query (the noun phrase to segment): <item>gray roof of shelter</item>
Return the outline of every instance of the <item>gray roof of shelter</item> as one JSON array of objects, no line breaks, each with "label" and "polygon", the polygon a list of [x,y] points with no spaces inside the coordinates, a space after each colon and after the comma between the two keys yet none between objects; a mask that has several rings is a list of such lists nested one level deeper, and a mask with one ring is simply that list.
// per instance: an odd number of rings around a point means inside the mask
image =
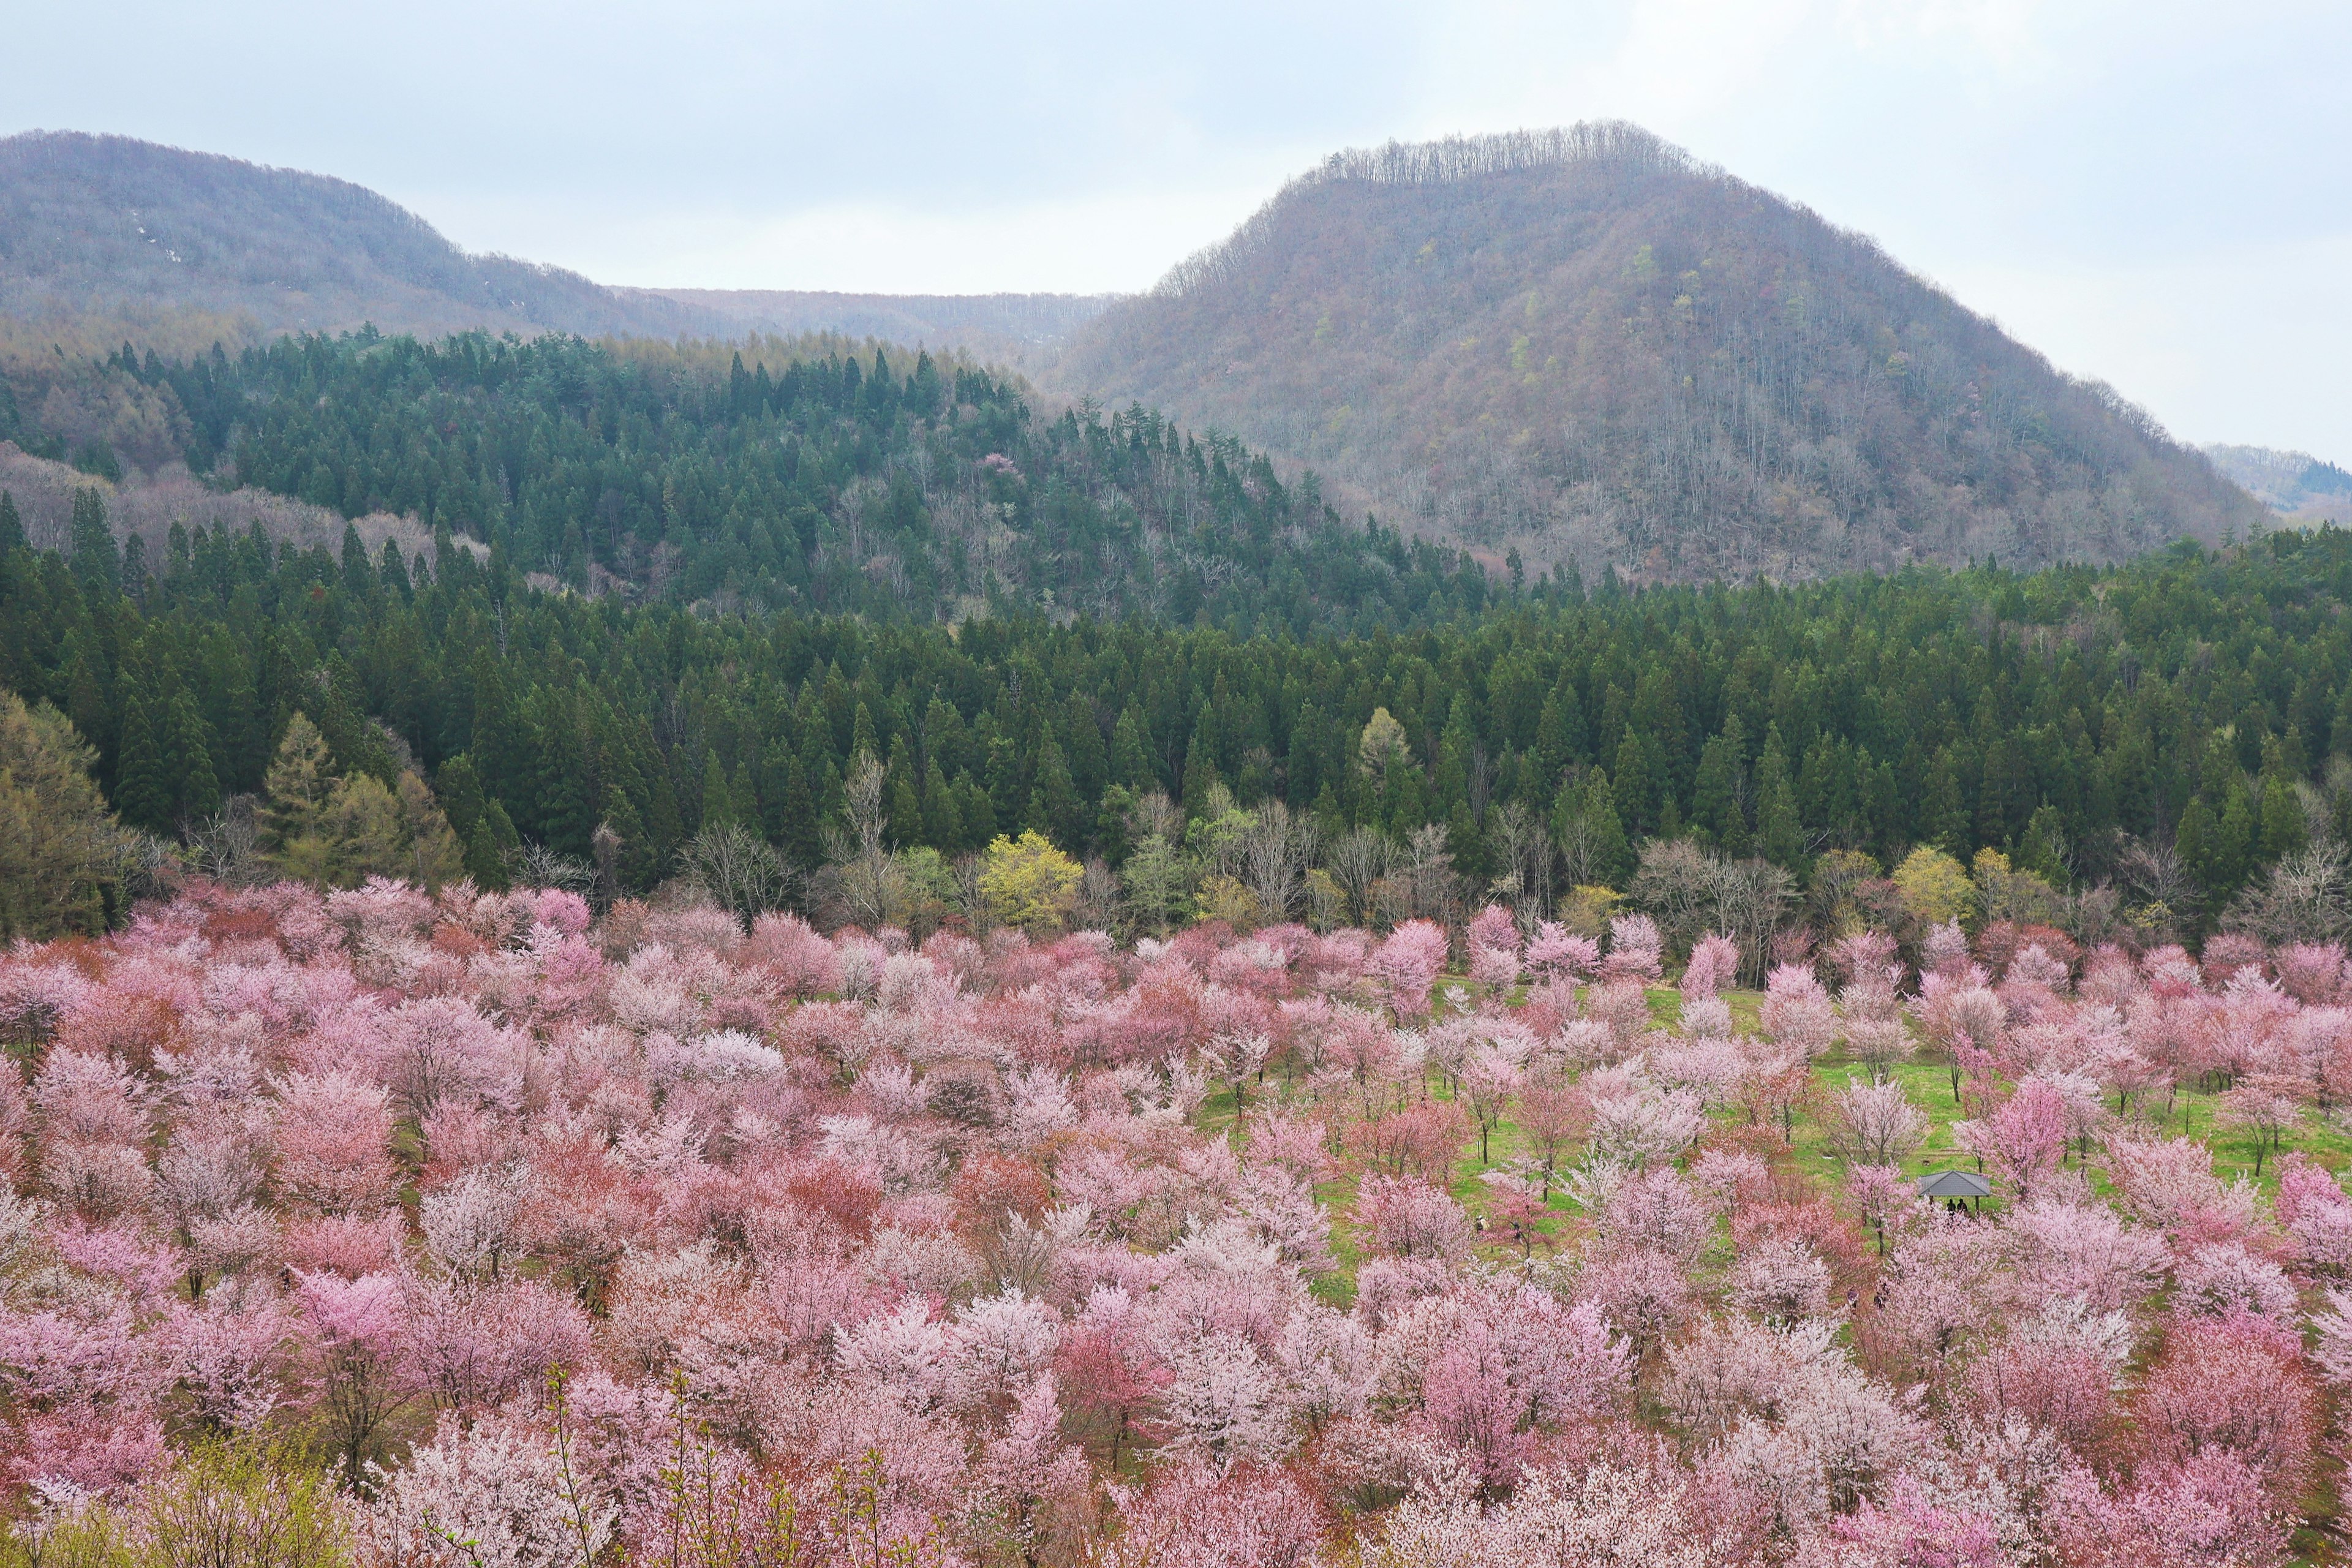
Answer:
[{"label": "gray roof of shelter", "polygon": [[1922,1175],[1917,1184],[1921,1195],[1930,1197],[1980,1197],[1991,1195],[1991,1184],[1983,1175],[1965,1171],[1944,1171]]}]

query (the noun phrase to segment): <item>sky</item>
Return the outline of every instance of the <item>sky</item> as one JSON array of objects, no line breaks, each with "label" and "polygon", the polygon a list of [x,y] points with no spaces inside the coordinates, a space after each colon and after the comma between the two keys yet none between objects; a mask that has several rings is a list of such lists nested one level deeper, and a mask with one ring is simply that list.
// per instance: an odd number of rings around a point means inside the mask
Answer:
[{"label": "sky", "polygon": [[750,4],[740,0],[404,0],[404,4],[0,0],[0,30],[23,62],[0,101],[0,128],[107,131],[345,177],[393,196],[463,246],[569,266],[606,283],[940,293],[1134,290],[1228,231],[1296,174],[1347,145],[1623,118],[1858,231],[2076,374],[2107,380],[2183,438],[2298,447],[2352,465],[2352,4],[2154,0],[1475,0],[1465,5],[1200,0],[1181,6],[1060,3]]}]

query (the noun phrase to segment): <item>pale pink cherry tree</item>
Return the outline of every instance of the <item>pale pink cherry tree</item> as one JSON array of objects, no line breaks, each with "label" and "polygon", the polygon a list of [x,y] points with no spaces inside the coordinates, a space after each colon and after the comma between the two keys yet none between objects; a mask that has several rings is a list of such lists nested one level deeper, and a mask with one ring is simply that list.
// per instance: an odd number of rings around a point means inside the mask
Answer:
[{"label": "pale pink cherry tree", "polygon": [[1678,984],[1686,1006],[1692,1001],[1703,997],[1711,998],[1736,982],[1740,962],[1738,944],[1720,933],[1707,933],[1694,945]]},{"label": "pale pink cherry tree", "polygon": [[1846,1195],[1874,1237],[1879,1257],[1886,1257],[1890,1229],[1899,1236],[1909,1222],[1916,1218],[1920,1202],[1916,1190],[1897,1167],[1881,1164],[1859,1164],[1847,1167]]},{"label": "pale pink cherry tree", "polygon": [[2013,1190],[2021,1201],[2029,1199],[2058,1173],[2067,1136],[2066,1107],[2060,1092],[2042,1079],[2028,1079],[1988,1118],[1954,1123],[1953,1138],[1982,1161],[1995,1178]]},{"label": "pale pink cherry tree", "polygon": [[359,1486],[383,1426],[416,1393],[412,1368],[404,1352],[407,1334],[401,1281],[390,1274],[372,1274],[350,1280],[325,1272],[299,1276],[294,1295],[299,1310],[308,1391],[323,1433],[352,1486]]},{"label": "pale pink cherry tree", "polygon": [[2213,1451],[2228,1452],[2251,1468],[2281,1507],[2293,1506],[2310,1479],[2321,1426],[2321,1411],[2296,1333],[2267,1320],[2242,1314],[2216,1320],[2179,1319],[2168,1334],[2165,1355],[2143,1384],[2137,1409],[2145,1465],[2180,1465]]},{"label": "pale pink cherry tree", "polygon": [[1829,1119],[1831,1148],[1843,1160],[1858,1164],[1899,1167],[1923,1141],[1928,1129],[1926,1118],[1909,1100],[1900,1081],[1849,1083],[1832,1097]]},{"label": "pale pink cherry tree", "polygon": [[2291,1322],[2296,1309],[2295,1287],[2278,1264],[2252,1251],[2242,1240],[2207,1242],[2189,1247],[2177,1264],[2173,1310],[2178,1315],[2221,1319],[2247,1314],[2282,1324]]},{"label": "pale pink cherry tree", "polygon": [[1759,1026],[1764,1035],[1780,1047],[1797,1052],[1809,1061],[1824,1053],[1839,1036],[1838,1019],[1831,999],[1808,964],[1784,963],[1776,965],[1767,978],[1766,996],[1759,1009]]},{"label": "pale pink cherry tree", "polygon": [[389,1202],[397,1173],[391,1157],[392,1118],[388,1095],[380,1088],[341,1071],[293,1076],[278,1081],[275,1174],[280,1193],[302,1209],[321,1215],[373,1216]]},{"label": "pale pink cherry tree", "polygon": [[992,1517],[995,1526],[1020,1563],[1041,1563],[1053,1542],[1075,1534],[1084,1515],[1091,1478],[1083,1451],[1062,1439],[1063,1411],[1053,1374],[1041,1371],[1020,1389],[1002,1435],[989,1438],[983,1445],[976,1500]]},{"label": "pale pink cherry tree", "polygon": [[1133,1438],[1154,1432],[1159,1396],[1170,1382],[1170,1373],[1151,1342],[1147,1322],[1128,1289],[1114,1283],[1095,1288],[1061,1340],[1056,1359],[1057,1374],[1078,1419],[1098,1432],[1108,1468],[1116,1473],[1122,1452]]},{"label": "pale pink cherry tree", "polygon": [[2296,1151],[2281,1163],[2273,1211],[2294,1246],[2298,1261],[2311,1275],[2341,1279],[2352,1267],[2352,1200],[2331,1173]]},{"label": "pale pink cherry tree", "polygon": [[2171,1259],[2160,1234],[2130,1226],[2107,1205],[2046,1195],[2018,1204],[2004,1218],[2004,1228],[2011,1238],[2015,1292],[2026,1308],[2069,1298],[2099,1313],[2133,1310],[2161,1282]]},{"label": "pale pink cherry tree", "polygon": [[1801,1238],[1765,1240],[1744,1249],[1732,1270],[1728,1296],[1733,1305],[1769,1323],[1781,1324],[1829,1315],[1831,1279],[1829,1268],[1817,1253]]},{"label": "pale pink cherry tree", "polygon": [[200,1307],[174,1301],[161,1332],[174,1374],[201,1428],[217,1434],[257,1431],[280,1405],[286,1371],[284,1363],[296,1327],[280,1300],[253,1283],[236,1281],[215,1286]]},{"label": "pale pink cherry tree", "polygon": [[166,1368],[157,1363],[164,1343],[156,1336],[140,1333],[129,1301],[97,1292],[29,1311],[0,1305],[0,1483],[11,1490],[29,1485],[44,1494],[69,1498],[130,1485],[148,1471],[163,1456],[163,1433],[155,1400]]},{"label": "pale pink cherry tree", "polygon": [[1472,981],[1495,992],[1507,989],[1518,981],[1521,963],[1521,938],[1509,910],[1490,903],[1470,921],[1467,934]]},{"label": "pale pink cherry tree", "polygon": [[1969,967],[1971,957],[1968,938],[1956,919],[1932,927],[1921,941],[1920,967],[1923,972],[1956,975]]},{"label": "pale pink cherry tree", "polygon": [[1957,1400],[1986,1432],[1999,1431],[2012,1420],[2052,1434],[2076,1455],[2091,1454],[2113,1434],[2117,1397],[2133,1348],[2133,1332],[2123,1313],[2093,1311],[2075,1299],[2058,1297],[2016,1322],[2000,1342],[1968,1363],[1960,1375]]},{"label": "pale pink cherry tree", "polygon": [[1936,1495],[1910,1474],[1895,1477],[1882,1502],[1864,1498],[1852,1514],[1829,1521],[1827,1549],[1821,1560],[1838,1568],[2000,1568],[2012,1558],[2003,1542],[2002,1518],[1956,1507],[1952,1499]]},{"label": "pale pink cherry tree", "polygon": [[1520,1064],[1500,1050],[1489,1045],[1475,1050],[1465,1066],[1460,1083],[1460,1098],[1467,1103],[1479,1133],[1479,1159],[1482,1165],[1488,1160],[1490,1137],[1502,1120],[1511,1100],[1524,1083],[1526,1075]]},{"label": "pale pink cherry tree", "polygon": [[371,1498],[357,1512],[359,1533],[372,1555],[382,1561],[449,1568],[572,1568],[593,1562],[614,1542],[619,1510],[593,1492],[568,1450],[536,1423],[519,1418],[492,1418],[466,1426],[445,1415],[432,1440],[421,1446],[394,1471],[370,1465]]},{"label": "pale pink cherry tree", "polygon": [[1466,1257],[1475,1239],[1468,1215],[1446,1194],[1423,1180],[1371,1175],[1360,1183],[1354,1218],[1364,1241],[1380,1256],[1404,1258],[1427,1258],[1451,1263]]},{"label": "pale pink cherry tree", "polygon": [[1610,923],[1610,946],[1601,970],[1602,979],[1625,978],[1649,984],[1657,983],[1663,976],[1663,938],[1654,921],[1645,914],[1634,914],[1612,918]]},{"label": "pale pink cherry tree", "polygon": [[2286,1562],[2292,1511],[2273,1500],[2255,1468],[2232,1453],[2212,1449],[2179,1462],[2146,1467],[2135,1472],[2130,1487],[2108,1493],[2087,1469],[2071,1472],[2060,1498],[2054,1534],[2069,1565],[2079,1568],[2275,1568]]},{"label": "pale pink cherry tree", "polygon": [[1392,1007],[1402,1016],[1420,1016],[1429,1012],[1431,990],[1445,964],[1449,947],[1444,930],[1427,920],[1416,919],[1401,923],[1374,952],[1370,967],[1388,985]]},{"label": "pale pink cherry tree", "polygon": [[1313,1491],[1289,1470],[1244,1465],[1223,1470],[1200,1460],[1171,1464],[1148,1489],[1114,1489],[1123,1528],[1089,1559],[1107,1568],[1311,1568],[1319,1561],[1327,1525],[1325,1510]]},{"label": "pale pink cherry tree", "polygon": [[1526,965],[1539,974],[1572,983],[1596,972],[1601,961],[1599,942],[1570,931],[1558,921],[1539,921],[1536,933],[1526,950]]},{"label": "pale pink cherry tree", "polygon": [[589,1319],[574,1300],[537,1280],[515,1280],[495,1286],[406,1277],[401,1280],[401,1361],[410,1380],[445,1411],[472,1411],[494,1406],[516,1394],[543,1385],[551,1372],[588,1364],[592,1352]]},{"label": "pale pink cherry tree", "polygon": [[35,1080],[32,1093],[41,1146],[40,1185],[48,1196],[89,1220],[104,1221],[145,1203],[154,1178],[142,1146],[151,1131],[152,1091],[116,1058],[59,1047],[47,1052]]}]

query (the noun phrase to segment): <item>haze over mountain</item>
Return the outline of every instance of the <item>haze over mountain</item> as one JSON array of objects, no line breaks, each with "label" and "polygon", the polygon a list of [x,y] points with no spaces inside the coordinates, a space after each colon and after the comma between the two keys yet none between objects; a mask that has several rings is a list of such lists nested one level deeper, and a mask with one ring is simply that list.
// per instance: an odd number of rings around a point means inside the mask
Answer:
[{"label": "haze over mountain", "polygon": [[2242,445],[2214,444],[2200,448],[2218,470],[2279,515],[2300,521],[2352,521],[2352,472],[2306,453]]},{"label": "haze over mountain", "polygon": [[2109,388],[2074,380],[1856,236],[1623,124],[1344,153],[1288,185],[1232,237],[1085,325],[1049,376],[1060,390],[1161,406],[1186,422],[1217,426],[1342,482],[1383,517],[1540,562],[1571,556],[1670,578],[1893,567],[1908,559],[2114,560],[2184,535],[2215,541],[2261,517],[2252,502]]}]

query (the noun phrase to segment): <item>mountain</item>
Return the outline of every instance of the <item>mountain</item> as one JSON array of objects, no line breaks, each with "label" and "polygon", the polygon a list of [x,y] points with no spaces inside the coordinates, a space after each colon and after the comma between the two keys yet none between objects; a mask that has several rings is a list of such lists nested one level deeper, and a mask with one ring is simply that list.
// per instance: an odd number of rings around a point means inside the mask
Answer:
[{"label": "mountain", "polygon": [[2213,444],[2200,448],[2216,468],[2279,515],[2295,520],[2352,521],[2352,472],[2301,451],[2284,451],[2258,447]]},{"label": "mountain", "polygon": [[614,288],[558,268],[460,250],[420,217],[378,194],[345,181],[118,137],[38,131],[0,140],[0,316],[71,321],[100,316],[147,323],[161,315],[206,314],[238,323],[232,339],[290,331],[342,331],[371,322],[387,333],[437,334],[469,330],[667,337],[833,332],[905,344],[968,347],[999,363],[1017,363],[1033,349],[1062,343],[1074,327],[1110,304],[1111,297],[1059,295],[900,296],[803,291]]},{"label": "mountain", "polygon": [[438,332],[467,329],[671,335],[724,331],[724,319],[674,300],[606,288],[575,273],[499,256],[469,255],[398,204],[350,182],[114,136],[37,131],[0,140],[0,314],[61,318],[194,310],[249,318],[262,331],[352,330],[369,321],[386,331]]},{"label": "mountain", "polygon": [[1045,377],[1059,392],[1158,405],[1181,420],[1230,431],[1332,481],[1332,493],[1422,530],[1540,562],[1610,563],[1644,578],[1786,575],[1992,555],[2009,563],[2117,559],[2184,535],[2215,541],[2260,519],[2258,506],[2106,386],[2073,380],[1856,235],[1622,123],[1342,153],[1289,184],[1230,237],[1083,325]]}]

